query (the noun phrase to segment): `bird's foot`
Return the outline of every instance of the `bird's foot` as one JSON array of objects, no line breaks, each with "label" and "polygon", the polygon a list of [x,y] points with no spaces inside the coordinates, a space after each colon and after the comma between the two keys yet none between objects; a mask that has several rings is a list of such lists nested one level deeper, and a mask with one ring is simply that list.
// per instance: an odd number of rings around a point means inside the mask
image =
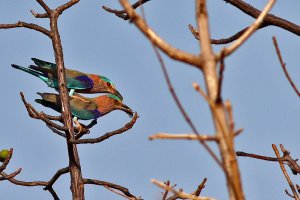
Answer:
[{"label": "bird's foot", "polygon": [[74,122],[77,126],[79,130],[76,134],[76,135],[80,134],[82,130],[82,126],[78,121],[77,117],[74,117],[74,121],[73,119]]}]

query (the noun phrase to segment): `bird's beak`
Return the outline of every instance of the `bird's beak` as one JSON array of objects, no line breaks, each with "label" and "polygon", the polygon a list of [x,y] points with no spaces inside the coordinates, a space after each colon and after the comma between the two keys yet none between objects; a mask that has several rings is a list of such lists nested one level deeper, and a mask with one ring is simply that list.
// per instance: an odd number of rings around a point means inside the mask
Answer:
[{"label": "bird's beak", "polygon": [[125,112],[131,117],[133,117],[133,113],[134,114],[131,108],[130,109],[127,105],[123,104],[122,105],[120,109],[121,110]]},{"label": "bird's beak", "polygon": [[118,96],[121,100],[122,102],[123,98],[122,96],[116,89],[114,92],[116,96]]}]

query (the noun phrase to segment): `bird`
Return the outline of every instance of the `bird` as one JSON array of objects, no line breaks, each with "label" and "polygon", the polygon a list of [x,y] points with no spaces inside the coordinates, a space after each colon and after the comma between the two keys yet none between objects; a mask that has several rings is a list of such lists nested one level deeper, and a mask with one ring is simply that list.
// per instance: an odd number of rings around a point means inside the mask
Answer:
[{"label": "bird", "polygon": [[[121,110],[128,114],[131,118],[133,115],[132,109],[123,103],[121,98],[113,94],[107,94],[92,98],[88,98],[80,95],[78,93],[74,93],[74,95],[69,97],[70,107],[72,115],[74,119],[75,124],[79,127],[79,133],[81,130],[82,126],[78,123],[78,119],[84,120],[88,120],[97,119],[115,110]],[[35,99],[36,102],[43,105],[43,106],[48,107],[58,112],[61,112],[61,103],[59,94],[49,93],[36,93],[41,96],[41,99]]]},{"label": "bird", "polygon": [[[113,94],[117,96],[122,100],[123,98],[116,88],[112,81],[104,76],[93,74],[89,74],[74,70],[65,68],[67,87],[70,91],[69,96],[72,96],[75,91],[78,93],[92,94],[97,93],[109,93]],[[53,88],[58,89],[59,85],[58,83],[57,68],[56,64],[45,61],[35,58],[31,58],[36,65],[31,65],[28,67],[24,67],[14,64],[10,65],[14,68],[24,71],[37,77],[44,81],[48,86]]]}]

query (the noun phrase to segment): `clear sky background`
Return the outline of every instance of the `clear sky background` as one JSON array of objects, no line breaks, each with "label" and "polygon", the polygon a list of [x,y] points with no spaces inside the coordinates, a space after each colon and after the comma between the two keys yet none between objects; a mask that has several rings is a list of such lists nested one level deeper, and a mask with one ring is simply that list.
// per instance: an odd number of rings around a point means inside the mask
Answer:
[{"label": "clear sky background", "polygon": [[[113,81],[123,96],[126,104],[139,113],[140,117],[134,127],[128,132],[105,141],[99,144],[78,146],[81,161],[83,176],[111,182],[127,187],[132,193],[145,199],[161,199],[160,189],[150,183],[151,177],[163,181],[167,180],[188,192],[193,192],[205,176],[209,179],[202,194],[220,199],[228,199],[224,175],[214,162],[197,142],[189,141],[148,141],[149,136],[160,131],[174,133],[190,133],[191,131],[176,106],[165,83],[160,66],[150,44],[135,26],[102,10],[100,6],[105,5],[115,8],[121,8],[118,1],[100,0],[98,1],[82,1],[64,13],[59,20],[59,26],[64,52],[64,58],[66,67],[107,76]],[[286,79],[280,66],[273,46],[271,36],[276,35],[289,71],[300,88],[299,52],[300,41],[297,36],[275,27],[268,27],[255,33],[238,51],[227,59],[223,90],[224,99],[230,99],[233,105],[236,127],[246,130],[235,140],[236,150],[271,156],[275,156],[271,144],[284,144],[294,158],[300,157],[299,139],[300,127],[299,119],[300,111],[299,100]],[[50,40],[40,33],[26,29],[0,30],[0,83],[2,90],[0,101],[1,105],[1,130],[0,149],[14,147],[14,155],[6,171],[8,173],[21,167],[23,172],[15,178],[26,181],[49,180],[57,170],[67,166],[68,162],[65,139],[52,133],[43,122],[29,118],[18,93],[23,91],[28,101],[38,109],[51,114],[58,114],[53,111],[36,104],[33,100],[39,96],[35,92],[54,92],[37,78],[9,67],[12,63],[27,66],[32,64],[30,58],[34,57],[54,62],[54,55]],[[149,25],[163,38],[175,47],[194,53],[199,53],[199,45],[189,31],[187,25],[195,23],[194,0],[153,0],[144,6]],[[246,158],[238,158],[246,199],[289,199],[284,191],[288,186],[278,164]],[[166,64],[178,95],[186,109],[201,133],[213,133],[213,127],[207,104],[192,87],[192,82],[197,82],[203,86],[203,78],[200,71],[190,66],[173,61],[164,56]],[[217,39],[227,37],[251,24],[253,20],[234,7],[220,0],[209,0],[208,7],[212,37]],[[48,19],[35,19],[29,11],[33,9],[37,12],[43,11],[35,1],[2,0],[0,8],[0,23],[14,23],[20,20],[49,27]],[[9,200],[22,199],[52,199],[51,195],[40,187],[26,188],[3,181],[0,185],[1,199]],[[98,125],[91,130],[90,137],[96,137],[121,127],[130,120],[127,115],[120,111],[116,111],[98,120]],[[300,2],[287,0],[277,2],[271,13],[298,24]],[[86,185],[85,189],[86,199],[98,199],[113,200],[122,198],[100,186]],[[71,193],[69,189],[69,175],[65,175],[53,186],[61,199],[71,199]],[[247,1],[261,10],[267,1]],[[45,1],[53,8],[63,1]],[[214,50],[220,50],[221,46],[215,46]],[[291,175],[295,183],[300,182]],[[210,145],[217,151],[215,144]]]}]

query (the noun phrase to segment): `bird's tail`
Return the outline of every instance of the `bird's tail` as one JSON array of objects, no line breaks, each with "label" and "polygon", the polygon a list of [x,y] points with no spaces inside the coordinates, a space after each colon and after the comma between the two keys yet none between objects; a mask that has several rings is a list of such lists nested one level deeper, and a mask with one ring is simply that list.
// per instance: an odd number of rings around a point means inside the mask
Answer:
[{"label": "bird's tail", "polygon": [[61,106],[60,99],[59,95],[51,93],[38,93],[40,92],[36,93],[42,97],[42,99],[35,99],[35,103],[36,102],[43,105],[43,106],[51,108],[57,111],[57,112],[61,112]]},{"label": "bird's tail", "polygon": [[11,66],[16,69],[18,69],[26,72],[40,78],[42,76],[44,76],[43,73],[40,72],[29,68],[23,67],[18,65],[12,64]]},{"label": "bird's tail", "polygon": [[32,68],[28,68],[13,64],[11,66],[16,69],[18,69],[33,75],[39,78],[45,82],[47,83],[48,79],[47,74],[41,71],[38,71]]},{"label": "bird's tail", "polygon": [[45,61],[35,58],[31,58],[32,60],[37,66],[42,67],[48,68],[51,69],[56,68],[56,64]]}]

